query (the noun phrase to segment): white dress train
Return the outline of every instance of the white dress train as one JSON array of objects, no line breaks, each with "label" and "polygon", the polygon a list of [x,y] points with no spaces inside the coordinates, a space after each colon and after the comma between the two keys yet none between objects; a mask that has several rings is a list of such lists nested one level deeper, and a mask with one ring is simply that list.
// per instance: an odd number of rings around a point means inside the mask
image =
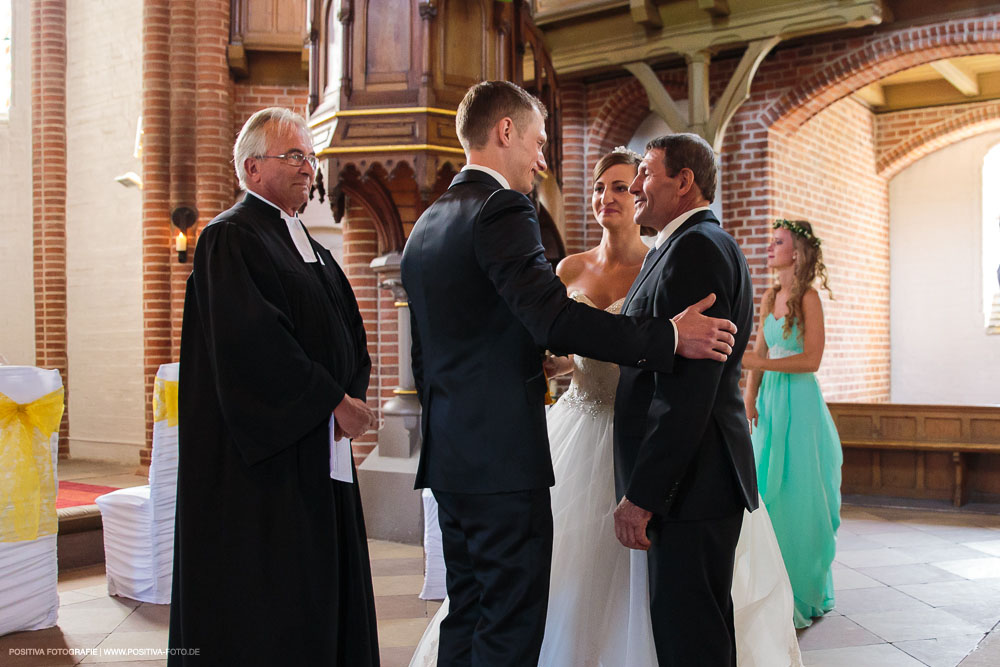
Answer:
[{"label": "white dress train", "polygon": [[[577,356],[571,387],[547,413],[548,433],[556,481],[551,493],[554,533],[552,569],[546,628],[539,661],[540,667],[656,667],[649,610],[646,553],[623,548],[614,535],[613,512],[616,507],[613,472],[613,406],[619,371],[616,365]],[[757,511],[745,514],[737,548],[732,591],[739,667],[799,667],[802,662],[792,622],[793,598],[781,554],[763,503]],[[447,599],[430,622],[410,662],[410,667],[431,667],[436,664],[440,622],[448,612]],[[587,305],[593,305],[585,295],[578,293],[571,295]],[[618,313],[621,300],[607,309]]]}]

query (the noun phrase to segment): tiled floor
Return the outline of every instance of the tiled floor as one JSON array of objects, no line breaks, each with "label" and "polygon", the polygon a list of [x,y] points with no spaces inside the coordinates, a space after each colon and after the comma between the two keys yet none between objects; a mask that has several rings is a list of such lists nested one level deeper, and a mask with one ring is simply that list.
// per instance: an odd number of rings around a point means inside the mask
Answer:
[{"label": "tiled floor", "polygon": [[[1000,632],[992,633],[1000,620],[1000,516],[908,510],[845,507],[834,572],[838,608],[798,635],[806,665],[855,667],[930,666],[995,667],[1000,664]],[[29,633],[18,633],[0,638],[0,663],[6,667],[85,664],[162,665],[166,662],[154,652],[166,646],[168,607],[108,597],[102,567],[72,571],[60,576],[60,615],[58,628]],[[422,581],[422,549],[374,540],[370,543],[383,667],[406,667],[413,649],[438,604],[417,598]],[[66,649],[79,649],[76,655],[28,656],[22,649]],[[111,649],[134,649],[131,655],[111,655]]]},{"label": "tiled floor", "polygon": [[124,488],[144,485],[148,483],[148,475],[139,473],[137,465],[131,465],[76,459],[59,461],[57,472],[59,481],[70,481],[87,484],[120,488]]}]

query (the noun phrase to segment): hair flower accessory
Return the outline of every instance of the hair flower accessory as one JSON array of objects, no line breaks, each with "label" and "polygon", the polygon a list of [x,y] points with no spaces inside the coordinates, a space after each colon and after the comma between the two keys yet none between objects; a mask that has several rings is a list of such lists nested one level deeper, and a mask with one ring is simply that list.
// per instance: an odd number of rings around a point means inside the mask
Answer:
[{"label": "hair flower accessory", "polygon": [[620,154],[628,156],[635,159],[637,161],[641,161],[642,156],[625,146],[617,146],[609,153],[614,154]]},{"label": "hair flower accessory", "polygon": [[801,221],[782,219],[777,219],[772,226],[775,229],[782,228],[786,229],[795,234],[804,238],[815,247],[819,248],[822,244],[822,240],[802,225]]}]

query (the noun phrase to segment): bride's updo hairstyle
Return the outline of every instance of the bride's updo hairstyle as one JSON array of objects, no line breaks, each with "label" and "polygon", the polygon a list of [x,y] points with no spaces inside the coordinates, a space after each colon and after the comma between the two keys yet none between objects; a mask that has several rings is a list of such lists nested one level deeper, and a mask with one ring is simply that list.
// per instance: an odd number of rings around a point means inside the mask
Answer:
[{"label": "bride's updo hairstyle", "polygon": [[637,172],[638,166],[642,159],[640,155],[623,146],[619,146],[599,159],[594,168],[592,180],[596,182],[605,171],[609,168],[616,165],[623,164],[631,165]]}]

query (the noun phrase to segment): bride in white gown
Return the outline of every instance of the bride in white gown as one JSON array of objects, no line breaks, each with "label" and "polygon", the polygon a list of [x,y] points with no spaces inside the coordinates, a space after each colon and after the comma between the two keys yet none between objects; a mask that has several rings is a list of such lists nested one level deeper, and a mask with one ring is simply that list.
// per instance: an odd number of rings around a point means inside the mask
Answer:
[{"label": "bride in white gown", "polygon": [[[626,550],[615,537],[613,514],[616,504],[613,470],[613,406],[619,371],[616,365],[581,357],[562,360],[562,371],[573,370],[571,386],[547,413],[548,433],[556,482],[551,493],[554,535],[548,612],[539,665],[543,667],[653,667],[657,665],[650,622],[646,552]],[[779,549],[763,503],[757,511],[745,514],[736,556],[732,590],[739,667],[777,667],[802,665],[792,621],[792,594]],[[600,160],[595,168],[593,206],[605,233],[600,246],[559,267],[559,275],[571,287],[571,297],[594,307],[625,294],[645,255],[632,220],[634,205],[626,189],[634,176],[638,157],[618,149]],[[447,599],[426,629],[409,667],[429,667],[436,664],[439,626],[448,609]],[[617,313],[624,299],[618,297],[606,310]]]}]

